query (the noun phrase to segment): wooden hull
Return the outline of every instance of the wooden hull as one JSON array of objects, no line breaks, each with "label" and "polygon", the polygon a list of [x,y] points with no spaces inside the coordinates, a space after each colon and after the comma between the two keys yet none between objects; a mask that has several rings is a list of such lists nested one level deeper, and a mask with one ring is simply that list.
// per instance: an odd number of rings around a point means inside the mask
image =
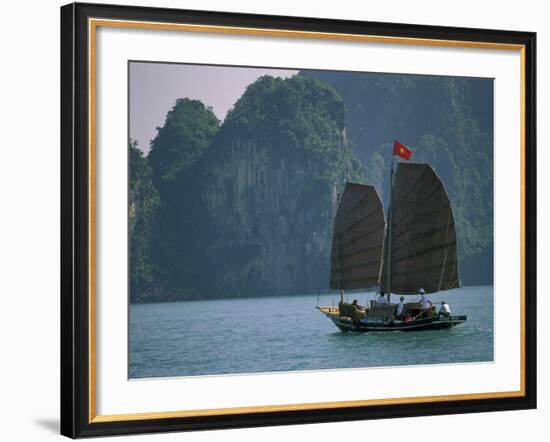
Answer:
[{"label": "wooden hull", "polygon": [[353,319],[345,317],[339,317],[336,310],[327,310],[320,308],[321,312],[330,319],[341,331],[345,333],[350,331],[357,332],[403,331],[405,332],[420,331],[427,331],[432,330],[449,329],[463,323],[467,320],[467,316],[463,315],[456,315],[448,317],[441,316],[437,316],[409,321],[390,320],[382,321],[377,321],[369,318],[357,319]]}]

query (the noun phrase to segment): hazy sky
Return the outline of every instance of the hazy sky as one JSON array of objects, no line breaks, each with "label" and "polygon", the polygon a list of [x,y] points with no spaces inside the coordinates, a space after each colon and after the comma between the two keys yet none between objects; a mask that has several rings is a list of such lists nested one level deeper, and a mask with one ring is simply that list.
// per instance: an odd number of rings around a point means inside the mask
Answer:
[{"label": "hazy sky", "polygon": [[228,111],[243,93],[247,86],[263,75],[286,77],[292,76],[299,71],[291,70],[194,65],[140,62],[131,62],[129,66],[130,72],[129,81],[130,85],[129,96],[129,132],[131,138],[138,141],[138,146],[145,151],[149,151],[149,143],[155,136],[157,127],[163,126],[166,114],[173,106],[178,98],[200,99],[205,105],[212,107],[215,114],[220,120],[224,119]]}]

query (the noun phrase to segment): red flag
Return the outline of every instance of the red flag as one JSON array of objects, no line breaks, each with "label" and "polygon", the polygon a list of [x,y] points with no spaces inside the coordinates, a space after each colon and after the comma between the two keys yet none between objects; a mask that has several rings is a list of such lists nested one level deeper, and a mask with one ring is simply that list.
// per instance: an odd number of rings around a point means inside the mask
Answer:
[{"label": "red flag", "polygon": [[394,142],[393,155],[397,155],[406,160],[409,160],[412,156],[413,152],[407,147],[398,141],[396,139]]}]

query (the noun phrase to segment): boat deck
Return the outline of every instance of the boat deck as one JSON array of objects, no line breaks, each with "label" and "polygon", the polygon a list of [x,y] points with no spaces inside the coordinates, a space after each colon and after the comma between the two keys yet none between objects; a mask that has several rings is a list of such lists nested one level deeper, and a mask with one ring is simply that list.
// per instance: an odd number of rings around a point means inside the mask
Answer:
[{"label": "boat deck", "polygon": [[367,317],[359,318],[353,318],[345,316],[339,317],[339,308],[328,306],[316,307],[326,316],[344,333],[349,331],[358,332],[383,331],[415,331],[445,329],[449,329],[466,321],[467,317],[463,315],[456,315],[447,317],[439,315],[435,316],[404,321],[390,318],[371,318]]}]

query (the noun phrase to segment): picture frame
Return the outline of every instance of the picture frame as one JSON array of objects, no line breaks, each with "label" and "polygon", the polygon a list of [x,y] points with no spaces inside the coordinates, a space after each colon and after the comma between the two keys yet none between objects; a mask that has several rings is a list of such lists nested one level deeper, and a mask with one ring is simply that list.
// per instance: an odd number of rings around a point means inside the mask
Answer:
[{"label": "picture frame", "polygon": [[[61,433],[70,438],[138,433],[233,428],[463,413],[536,408],[536,33],[353,21],[156,8],[74,3],[61,7]],[[517,348],[519,367],[518,389],[418,396],[318,401],[272,404],[254,406],[158,410],[101,414],[97,406],[100,383],[97,378],[98,359],[107,364],[97,348],[98,298],[97,249],[105,246],[97,233],[98,201],[99,194],[96,190],[98,175],[104,173],[97,156],[98,133],[96,124],[101,107],[97,101],[96,69],[102,42],[97,41],[98,30],[103,28],[146,30],[150,32],[187,33],[206,35],[213,39],[223,35],[250,38],[284,39],[331,44],[335,42],[433,48],[448,50],[504,51],[519,58],[518,90],[519,94],[519,139],[516,143],[520,181],[514,184],[519,195],[519,231],[512,232],[519,238],[519,260],[512,265],[519,274],[517,331],[519,336]],[[114,180],[124,180],[112,170]]]}]

